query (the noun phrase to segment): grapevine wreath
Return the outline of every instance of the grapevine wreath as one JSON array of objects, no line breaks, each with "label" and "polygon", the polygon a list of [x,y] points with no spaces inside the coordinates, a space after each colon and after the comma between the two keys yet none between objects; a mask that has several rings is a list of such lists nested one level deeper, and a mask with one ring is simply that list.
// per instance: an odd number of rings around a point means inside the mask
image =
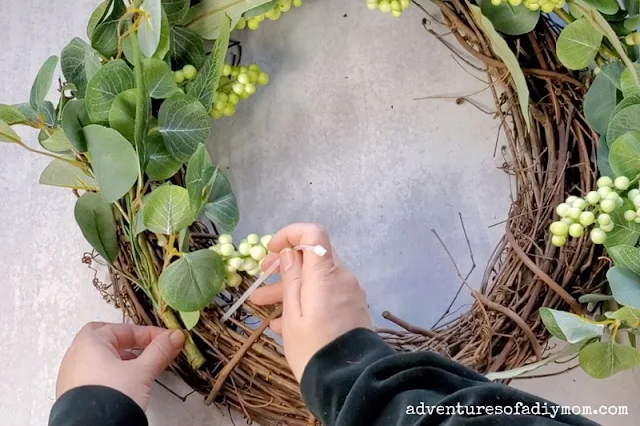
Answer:
[{"label": "grapevine wreath", "polygon": [[[270,80],[258,64],[241,64],[239,43],[229,40],[232,30],[257,30],[265,20],[275,20],[301,5],[301,0],[106,0],[90,15],[87,39],[73,38],[60,55],[59,105],[46,100],[59,59],[54,55],[41,66],[27,103],[0,106],[0,140],[52,158],[40,177],[41,184],[70,188],[76,196],[75,219],[95,252],[83,258],[88,265],[98,256],[109,265],[111,284],[94,283],[106,298],[137,323],[186,330],[187,344],[172,369],[211,403],[225,404],[261,424],[309,425],[317,422],[305,407],[278,343],[264,333],[270,320],[278,316],[282,309],[259,307],[246,300],[232,316],[230,310],[257,279],[270,237],[252,234],[235,243],[230,235],[238,220],[238,206],[228,178],[212,163],[205,147],[211,122],[234,114],[237,106]],[[510,379],[556,359],[578,353],[580,365],[593,377],[605,377],[640,364],[634,341],[640,321],[640,187],[640,88],[637,65],[640,17],[638,0],[624,0],[624,9],[614,0],[480,0],[475,4],[461,0],[432,0],[441,13],[434,17],[420,2],[412,2],[424,12],[424,31],[446,45],[473,72],[484,73],[495,103],[494,115],[506,140],[504,170],[515,179],[517,191],[501,238],[475,291],[452,259],[463,289],[466,285],[475,301],[469,311],[451,320],[449,309],[433,330],[410,325],[389,311],[383,316],[401,327],[377,330],[398,351],[435,350],[495,379]],[[411,5],[407,0],[366,0],[367,8],[398,17]],[[27,145],[12,128],[15,124],[38,128],[41,150]],[[567,348],[549,355],[545,345],[550,334],[568,342]],[[457,103],[474,102],[464,96]]]}]

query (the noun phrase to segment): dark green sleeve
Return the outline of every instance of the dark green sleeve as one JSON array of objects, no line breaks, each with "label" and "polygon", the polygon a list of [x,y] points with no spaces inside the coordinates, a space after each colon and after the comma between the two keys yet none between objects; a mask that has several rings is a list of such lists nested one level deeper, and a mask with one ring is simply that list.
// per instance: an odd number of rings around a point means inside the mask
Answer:
[{"label": "dark green sleeve", "polygon": [[[437,426],[521,425],[534,426],[575,425],[596,425],[581,417],[557,413],[552,417],[556,405],[531,395],[506,386],[490,382],[480,375],[435,353],[421,352],[406,354],[397,354],[372,331],[364,329],[356,329],[340,337],[319,351],[305,369],[301,383],[302,396],[310,409],[325,426],[367,426],[422,425]],[[485,412],[484,406],[490,406],[491,413]],[[521,415],[512,414],[516,408]],[[463,410],[461,416],[455,410]],[[443,406],[438,413],[438,406]],[[434,410],[430,415],[429,408]]]},{"label": "dark green sleeve", "polygon": [[146,415],[140,406],[127,396],[118,391],[111,388],[100,386],[84,386],[70,390],[62,395],[55,403],[50,413],[49,426],[148,426]]}]

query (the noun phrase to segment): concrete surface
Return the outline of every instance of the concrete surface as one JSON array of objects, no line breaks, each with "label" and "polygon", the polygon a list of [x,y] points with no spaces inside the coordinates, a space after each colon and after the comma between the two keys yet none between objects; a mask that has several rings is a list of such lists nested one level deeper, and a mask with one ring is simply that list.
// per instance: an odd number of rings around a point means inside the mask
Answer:
[{"label": "concrete surface", "polygon": [[[502,229],[488,226],[505,218],[510,184],[493,155],[497,123],[470,105],[457,106],[450,100],[412,100],[422,96],[467,94],[483,86],[452,61],[449,51],[422,30],[419,10],[414,7],[400,20],[367,10],[364,1],[310,0],[300,9],[284,15],[278,23],[265,22],[257,33],[243,34],[245,63],[257,62],[272,75],[271,84],[238,108],[236,117],[215,122],[211,140],[211,154],[217,163],[227,168],[240,202],[242,218],[236,234],[272,232],[293,221],[316,221],[324,223],[332,233],[335,246],[365,285],[376,324],[385,325],[379,314],[386,309],[422,326],[430,326],[439,316],[459,285],[453,267],[430,230],[437,229],[463,271],[471,264],[457,215],[462,212],[478,267],[471,281],[476,282]],[[3,144],[0,173],[1,261],[0,335],[7,351],[0,372],[0,424],[9,426],[44,425],[54,398],[54,386],[58,363],[76,331],[88,320],[119,321],[122,315],[103,302],[90,283],[94,274],[79,262],[83,252],[89,249],[73,219],[73,196],[64,190],[38,186],[38,176],[48,161]],[[84,36],[85,23],[98,0],[86,0],[55,4],[40,0],[0,1],[0,45],[4,53],[0,62],[0,102],[13,103],[27,101],[30,85],[41,63],[51,54],[57,54],[73,36]],[[570,376],[519,384],[528,390],[559,402],[634,404],[638,374],[624,374],[603,382],[596,382],[577,372]],[[227,414],[202,406],[200,397],[192,396],[183,404],[159,386],[154,391],[149,413],[151,425],[230,425]],[[183,395],[189,388],[166,374],[161,380]],[[600,420],[606,425],[632,425],[631,417]],[[25,139],[37,144],[34,132],[21,131]],[[490,106],[488,97],[478,99]]]}]

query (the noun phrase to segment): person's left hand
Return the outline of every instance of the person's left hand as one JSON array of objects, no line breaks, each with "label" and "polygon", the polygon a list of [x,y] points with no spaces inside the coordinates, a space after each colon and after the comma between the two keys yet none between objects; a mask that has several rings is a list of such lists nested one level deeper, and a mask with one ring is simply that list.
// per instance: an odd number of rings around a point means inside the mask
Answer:
[{"label": "person's left hand", "polygon": [[[180,352],[184,344],[185,337],[182,331],[125,324],[111,324],[94,322],[84,326],[76,336],[61,362],[56,388],[56,394],[58,398],[68,390],[84,385],[97,385],[109,387],[119,391],[131,398],[145,411],[148,404],[152,382],[165,370]],[[143,350],[138,357],[131,350]]]}]

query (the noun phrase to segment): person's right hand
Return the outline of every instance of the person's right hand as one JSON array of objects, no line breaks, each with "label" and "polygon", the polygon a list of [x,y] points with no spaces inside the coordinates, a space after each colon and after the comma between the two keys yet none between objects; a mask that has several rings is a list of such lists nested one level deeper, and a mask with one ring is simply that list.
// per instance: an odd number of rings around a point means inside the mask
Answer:
[{"label": "person's right hand", "polygon": [[[281,282],[260,288],[253,293],[250,300],[259,306],[283,302],[283,315],[270,324],[273,331],[282,335],[286,358],[296,378],[300,381],[306,366],[314,354],[343,334],[357,328],[373,328],[369,314],[365,294],[353,273],[344,266],[332,248],[327,231],[323,227],[313,224],[294,224],[284,228],[277,233],[268,245],[270,252],[262,266],[263,270],[267,270],[279,256],[281,262],[280,266]],[[324,257],[319,256],[310,250],[296,251],[291,249],[299,245],[320,245],[328,250]]]}]

